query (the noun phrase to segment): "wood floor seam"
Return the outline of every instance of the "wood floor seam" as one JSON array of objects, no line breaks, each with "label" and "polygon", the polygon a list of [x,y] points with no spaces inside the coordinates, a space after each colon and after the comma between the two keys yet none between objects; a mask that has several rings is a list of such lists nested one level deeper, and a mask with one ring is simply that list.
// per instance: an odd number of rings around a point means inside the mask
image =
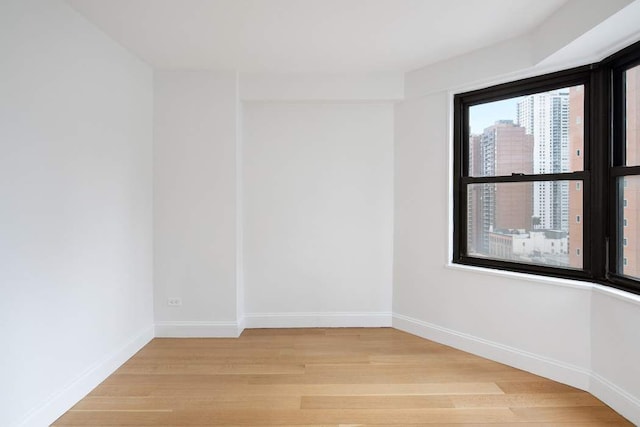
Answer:
[{"label": "wood floor seam", "polygon": [[311,328],[307,329],[247,329],[238,339],[154,339],[55,422],[52,426],[185,426],[248,426],[255,427],[278,426],[449,426],[608,427],[633,426],[628,421],[589,393],[431,341],[390,328]]}]

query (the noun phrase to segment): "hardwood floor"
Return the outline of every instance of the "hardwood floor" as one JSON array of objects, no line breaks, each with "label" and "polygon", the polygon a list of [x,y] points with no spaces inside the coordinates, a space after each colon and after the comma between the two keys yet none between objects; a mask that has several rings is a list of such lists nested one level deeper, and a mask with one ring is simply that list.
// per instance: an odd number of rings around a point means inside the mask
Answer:
[{"label": "hardwood floor", "polygon": [[264,426],[356,426],[360,425],[393,426],[427,425],[454,426],[494,425],[549,426],[633,426],[589,393],[389,328],[339,328],[334,329],[262,329],[246,330],[239,339],[154,339],[106,380],[55,422],[53,426],[202,426],[225,425]]}]

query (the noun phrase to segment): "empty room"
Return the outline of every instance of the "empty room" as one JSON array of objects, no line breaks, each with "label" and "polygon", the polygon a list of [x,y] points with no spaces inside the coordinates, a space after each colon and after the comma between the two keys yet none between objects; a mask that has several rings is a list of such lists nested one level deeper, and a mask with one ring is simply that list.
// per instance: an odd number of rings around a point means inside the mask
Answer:
[{"label": "empty room", "polygon": [[0,426],[409,426],[414,425],[631,426],[640,424],[640,0],[0,0],[0,289],[7,298],[0,299]]}]

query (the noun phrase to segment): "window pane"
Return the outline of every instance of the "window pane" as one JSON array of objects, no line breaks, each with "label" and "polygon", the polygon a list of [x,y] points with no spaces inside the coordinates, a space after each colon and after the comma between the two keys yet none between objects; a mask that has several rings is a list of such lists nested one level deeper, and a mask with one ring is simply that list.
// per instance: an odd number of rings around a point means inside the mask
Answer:
[{"label": "window pane", "polygon": [[[467,255],[517,262],[574,268],[582,268],[583,238],[583,217],[582,186],[576,186],[577,181],[538,181],[534,182],[469,184],[467,188],[468,201],[467,212]],[[555,201],[566,201],[566,203],[555,203]]]},{"label": "window pane", "polygon": [[640,65],[630,69],[625,72],[625,94],[626,104],[625,109],[626,115],[625,119],[626,125],[625,133],[626,137],[626,165],[631,166],[635,166],[640,165],[640,133],[639,129],[640,123],[640,94],[638,91],[640,88]]},{"label": "window pane", "polygon": [[469,177],[512,175],[512,173],[537,174],[571,172],[583,170],[584,145],[584,86],[576,86],[488,103],[476,105],[469,108]]},{"label": "window pane", "polygon": [[[619,267],[624,275],[640,278],[640,243],[639,239],[640,223],[640,176],[626,176],[618,179],[619,193],[626,204],[620,202],[621,210],[618,217],[623,218],[623,226],[618,228],[622,234],[618,240]],[[626,263],[620,261],[626,259]]]}]

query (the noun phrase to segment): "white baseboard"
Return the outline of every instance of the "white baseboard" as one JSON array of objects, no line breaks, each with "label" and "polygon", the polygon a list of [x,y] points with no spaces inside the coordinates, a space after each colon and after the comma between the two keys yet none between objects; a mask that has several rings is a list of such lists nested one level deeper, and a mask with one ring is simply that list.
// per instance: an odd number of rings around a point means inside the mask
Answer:
[{"label": "white baseboard", "polygon": [[293,328],[316,327],[390,327],[392,324],[392,314],[388,312],[329,312],[325,313],[315,312],[309,313],[249,313],[245,314],[244,320],[246,328]]},{"label": "white baseboard", "polygon": [[636,425],[640,425],[640,400],[599,375],[587,369],[504,345],[398,314],[393,314],[393,327],[406,332],[508,365],[587,391],[604,402]]},{"label": "white baseboard", "polygon": [[588,390],[590,382],[590,371],[584,368],[501,344],[419,320],[398,314],[393,314],[393,327],[400,330],[477,355],[542,376],[584,390]]},{"label": "white baseboard", "polygon": [[630,421],[636,425],[640,425],[640,399],[632,395],[594,372],[591,376],[591,383],[589,388],[589,392],[601,400]]},{"label": "white baseboard", "polygon": [[23,427],[38,427],[47,426],[51,424],[91,391],[138,351],[154,338],[154,327],[149,327],[90,367],[75,379],[52,395],[42,404],[28,413],[22,423],[18,424]]},{"label": "white baseboard", "polygon": [[[636,425],[640,425],[640,400],[596,373],[576,366],[429,323],[402,315],[387,313],[251,313],[238,322],[159,322],[155,325],[155,337],[238,337],[244,328],[350,327],[393,327],[406,332],[447,345],[558,381],[590,392]],[[23,427],[37,427],[49,425],[81,399],[151,340],[154,336],[154,328],[148,328],[92,366],[38,407],[32,410],[19,425]]]},{"label": "white baseboard", "polygon": [[155,336],[166,338],[237,338],[242,331],[241,326],[238,322],[230,321],[160,321],[155,323]]},{"label": "white baseboard", "polygon": [[160,321],[155,323],[155,337],[184,338],[233,338],[238,337],[247,328],[292,328],[315,327],[392,327],[392,317],[391,313],[368,312],[334,313],[253,313],[247,314],[236,322],[230,321]]}]

